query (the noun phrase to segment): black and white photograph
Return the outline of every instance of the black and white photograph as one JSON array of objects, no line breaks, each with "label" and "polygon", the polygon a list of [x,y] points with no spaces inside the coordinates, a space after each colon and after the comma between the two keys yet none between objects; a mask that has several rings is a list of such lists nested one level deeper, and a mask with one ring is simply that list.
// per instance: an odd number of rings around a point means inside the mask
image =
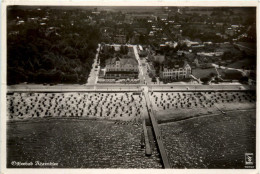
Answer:
[{"label": "black and white photograph", "polygon": [[6,91],[0,95],[4,96],[5,114],[5,120],[6,142],[4,165],[8,169],[147,169],[242,169],[248,171],[257,169],[257,116],[256,87],[257,81],[257,6],[151,6],[147,6],[57,5],[11,5],[5,6],[6,14]]}]

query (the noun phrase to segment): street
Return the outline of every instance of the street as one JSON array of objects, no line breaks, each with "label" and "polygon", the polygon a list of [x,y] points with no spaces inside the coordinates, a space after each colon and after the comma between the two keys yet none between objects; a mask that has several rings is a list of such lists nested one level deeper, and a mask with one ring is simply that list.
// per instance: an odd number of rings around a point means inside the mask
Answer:
[{"label": "street", "polygon": [[135,45],[134,44],[133,48],[136,60],[138,61],[139,75],[140,82],[141,84],[145,84],[146,82],[144,75],[144,73],[142,67],[141,61],[139,56],[138,53],[137,46]]},{"label": "street", "polygon": [[99,52],[100,50],[100,46],[102,45],[98,44],[97,52],[93,63],[92,66],[91,72],[90,72],[87,84],[90,85],[95,85],[97,83],[99,70],[100,70],[100,67],[97,61],[98,59]]},{"label": "street", "polygon": [[148,67],[147,69],[148,64],[146,59],[144,58],[140,58],[139,53],[138,55],[137,45],[134,45],[133,47],[136,59],[137,59],[139,66],[140,75],[139,76],[141,84],[153,84],[155,83],[151,81],[153,80],[149,77],[148,72]]}]

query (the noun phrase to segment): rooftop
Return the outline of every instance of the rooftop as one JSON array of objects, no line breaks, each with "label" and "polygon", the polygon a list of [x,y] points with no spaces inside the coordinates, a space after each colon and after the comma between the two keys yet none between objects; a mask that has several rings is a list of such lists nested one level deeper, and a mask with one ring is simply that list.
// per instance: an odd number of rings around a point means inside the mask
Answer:
[{"label": "rooftop", "polygon": [[188,63],[185,61],[177,61],[175,62],[170,64],[168,63],[169,64],[165,64],[164,63],[163,68],[170,69],[175,69],[184,68]]},{"label": "rooftop", "polygon": [[111,58],[106,60],[106,65],[115,65],[116,63],[116,61],[120,61],[120,64],[123,65],[130,64],[134,66],[138,66],[138,63],[136,59],[132,58],[124,58],[114,57],[116,58]]}]

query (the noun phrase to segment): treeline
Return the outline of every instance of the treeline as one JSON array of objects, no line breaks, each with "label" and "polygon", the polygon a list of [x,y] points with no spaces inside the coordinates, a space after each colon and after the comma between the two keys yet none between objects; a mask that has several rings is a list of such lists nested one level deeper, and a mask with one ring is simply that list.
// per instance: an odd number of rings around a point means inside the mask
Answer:
[{"label": "treeline", "polygon": [[[41,15],[35,16],[36,12],[33,10],[9,9],[8,14],[8,23],[7,32],[12,33],[12,31],[19,31],[19,34],[9,34],[7,40],[7,81],[8,85],[22,83],[22,82],[35,83],[77,83],[82,84],[87,82],[88,75],[89,75],[96,52],[97,46],[99,42],[99,31],[96,26],[92,26],[87,23],[82,23],[81,19],[75,17],[75,12],[73,16],[67,15],[61,10],[54,10],[48,11],[48,19],[45,23],[45,25],[40,25],[44,22],[40,18],[47,16],[46,12],[41,9]],[[17,16],[23,16],[22,19],[26,22],[22,25],[16,25]],[[37,22],[28,22],[27,17],[38,17]]]},{"label": "treeline", "polygon": [[101,67],[105,67],[106,65],[106,60],[108,60],[108,59],[117,57],[122,58],[128,58],[130,57],[128,53],[129,53],[129,49],[128,46],[122,45],[120,47],[119,51],[116,51],[114,47],[115,46],[103,45],[102,44],[101,49],[99,56],[100,64]]}]

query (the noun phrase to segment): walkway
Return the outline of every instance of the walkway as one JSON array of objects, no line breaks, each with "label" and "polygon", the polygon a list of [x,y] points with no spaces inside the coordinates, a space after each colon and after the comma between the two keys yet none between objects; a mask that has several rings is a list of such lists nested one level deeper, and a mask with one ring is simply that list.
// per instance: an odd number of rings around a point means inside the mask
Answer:
[{"label": "walkway", "polygon": [[[241,69],[231,68],[223,66],[220,66],[216,64],[212,64],[213,67],[226,70],[232,70],[241,72],[243,75],[248,75],[250,72],[250,70],[245,70]],[[217,69],[216,70],[217,72]]]}]

